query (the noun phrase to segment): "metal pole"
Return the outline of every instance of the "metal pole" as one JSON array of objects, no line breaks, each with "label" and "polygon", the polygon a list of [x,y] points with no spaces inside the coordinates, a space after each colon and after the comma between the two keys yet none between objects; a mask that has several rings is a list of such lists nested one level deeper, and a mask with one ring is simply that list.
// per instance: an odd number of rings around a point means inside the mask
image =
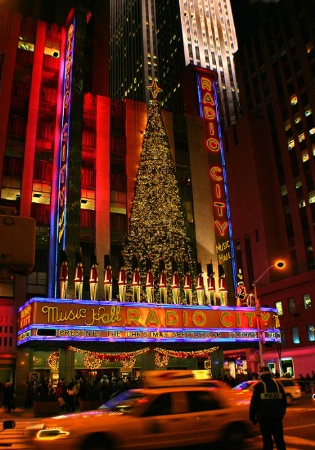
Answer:
[{"label": "metal pole", "polygon": [[257,328],[259,343],[259,350],[260,368],[264,365],[263,354],[263,337],[261,323],[261,311],[259,302],[257,294],[257,290],[256,285],[267,272],[274,267],[281,269],[286,265],[283,261],[279,261],[269,267],[253,282],[254,294],[255,308],[256,314]]},{"label": "metal pole", "polygon": [[259,352],[260,368],[264,365],[263,354],[262,335],[260,323],[261,317],[261,313],[260,306],[258,302],[256,283],[256,282],[253,283],[254,291],[255,308],[256,314],[257,329],[259,344]]}]

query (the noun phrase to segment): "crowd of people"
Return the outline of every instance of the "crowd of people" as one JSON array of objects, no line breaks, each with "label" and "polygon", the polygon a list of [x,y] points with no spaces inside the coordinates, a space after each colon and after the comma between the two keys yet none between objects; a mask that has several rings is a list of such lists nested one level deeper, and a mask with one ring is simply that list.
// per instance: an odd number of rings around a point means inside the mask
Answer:
[{"label": "crowd of people", "polygon": [[63,378],[56,383],[43,379],[38,384],[26,383],[24,408],[28,409],[33,407],[34,401],[58,401],[60,406],[61,411],[72,412],[78,410],[80,401],[89,400],[95,401],[100,403],[105,402],[110,398],[117,393],[127,389],[138,387],[138,380],[131,378],[119,378],[113,377],[109,378],[106,374],[92,381],[82,377],[77,379],[73,378],[68,384]]},{"label": "crowd of people", "polygon": [[298,381],[301,388],[302,393],[308,394],[309,393],[314,394],[315,392],[315,373],[313,369],[311,372],[311,376],[308,372],[305,377],[301,374],[300,373],[299,378],[297,381]]}]

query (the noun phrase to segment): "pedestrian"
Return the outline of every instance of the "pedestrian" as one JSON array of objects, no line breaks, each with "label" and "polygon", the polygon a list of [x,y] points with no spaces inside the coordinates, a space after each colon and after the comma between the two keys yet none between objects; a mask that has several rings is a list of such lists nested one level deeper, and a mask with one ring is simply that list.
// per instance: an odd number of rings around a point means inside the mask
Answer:
[{"label": "pedestrian", "polygon": [[10,380],[7,380],[6,384],[5,382],[3,397],[3,404],[7,412],[11,412],[11,409],[14,408],[13,401],[14,403],[14,387]]},{"label": "pedestrian", "polygon": [[66,390],[67,395],[66,400],[68,412],[74,412],[76,407],[76,392],[75,381],[73,378],[67,386],[67,392]]},{"label": "pedestrian", "polygon": [[27,409],[31,408],[33,407],[33,403],[34,391],[33,387],[30,381],[28,381],[26,382],[25,391],[25,397],[24,408]]},{"label": "pedestrian", "polygon": [[286,396],[282,385],[272,378],[272,373],[269,367],[262,367],[259,374],[261,379],[261,381],[254,386],[254,389],[250,404],[249,415],[251,422],[255,425],[259,423],[263,441],[263,450],[272,450],[275,441],[277,450],[286,450],[283,433],[283,418],[285,414],[287,405]]}]

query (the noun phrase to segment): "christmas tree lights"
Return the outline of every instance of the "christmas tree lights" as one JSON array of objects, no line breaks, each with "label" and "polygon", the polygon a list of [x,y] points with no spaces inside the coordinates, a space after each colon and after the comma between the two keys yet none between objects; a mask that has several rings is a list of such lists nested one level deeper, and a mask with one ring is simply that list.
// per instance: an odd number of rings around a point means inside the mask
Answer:
[{"label": "christmas tree lights", "polygon": [[[160,90],[155,81],[148,88],[152,91],[153,97],[149,105],[147,126],[144,135],[141,157],[136,180],[134,198],[132,207],[128,234],[125,247],[126,266],[129,277],[129,286],[132,269],[132,257],[135,252],[139,252],[139,267],[141,279],[141,286],[145,286],[145,264],[148,254],[152,254],[152,270],[155,282],[154,303],[159,299],[157,282],[159,270],[159,259],[163,252],[165,256],[165,266],[167,277],[167,302],[172,304],[171,277],[171,260],[176,254],[180,283],[180,302],[184,300],[183,282],[184,274],[184,257],[188,256],[189,266],[193,283],[193,302],[195,302],[194,282],[195,278],[195,256],[186,213],[183,205],[167,135],[161,113],[159,102],[155,98]],[[146,299],[145,289],[141,289],[141,301]],[[127,292],[127,300],[132,302],[130,288]]]}]

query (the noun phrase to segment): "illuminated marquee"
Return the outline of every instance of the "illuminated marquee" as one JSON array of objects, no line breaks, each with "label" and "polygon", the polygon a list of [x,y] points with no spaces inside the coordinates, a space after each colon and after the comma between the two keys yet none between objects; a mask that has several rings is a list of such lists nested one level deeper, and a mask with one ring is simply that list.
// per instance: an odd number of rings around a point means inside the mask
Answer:
[{"label": "illuminated marquee", "polygon": [[69,129],[70,117],[71,95],[72,70],[73,62],[73,51],[75,28],[73,23],[71,23],[68,30],[67,37],[67,45],[65,66],[64,79],[63,104],[62,117],[62,130],[60,142],[61,143],[59,169],[59,199],[58,204],[59,208],[58,215],[58,243],[65,239],[64,231],[65,233],[66,212],[67,190],[67,166],[69,143]]},{"label": "illuminated marquee", "polygon": [[[178,342],[188,341],[195,342],[203,342],[258,341],[257,322],[255,308],[212,307],[177,305],[164,305],[106,302],[99,302],[84,300],[73,300],[45,299],[33,298],[19,309],[18,322],[19,326],[18,337],[18,344],[39,340],[51,340],[78,341],[82,340],[99,341],[111,341]],[[276,326],[276,310],[269,308],[262,308],[261,318],[265,332],[266,341],[279,342],[280,338],[280,333]]]},{"label": "illuminated marquee", "polygon": [[211,180],[215,231],[217,244],[216,247],[219,261],[223,262],[231,259],[231,255],[229,229],[229,222],[227,212],[227,204],[225,190],[225,184],[224,173],[222,165],[222,146],[218,116],[218,108],[214,80],[203,72],[198,76],[200,111],[204,121],[205,127],[205,144],[206,148],[209,153],[210,166],[209,175]]}]

